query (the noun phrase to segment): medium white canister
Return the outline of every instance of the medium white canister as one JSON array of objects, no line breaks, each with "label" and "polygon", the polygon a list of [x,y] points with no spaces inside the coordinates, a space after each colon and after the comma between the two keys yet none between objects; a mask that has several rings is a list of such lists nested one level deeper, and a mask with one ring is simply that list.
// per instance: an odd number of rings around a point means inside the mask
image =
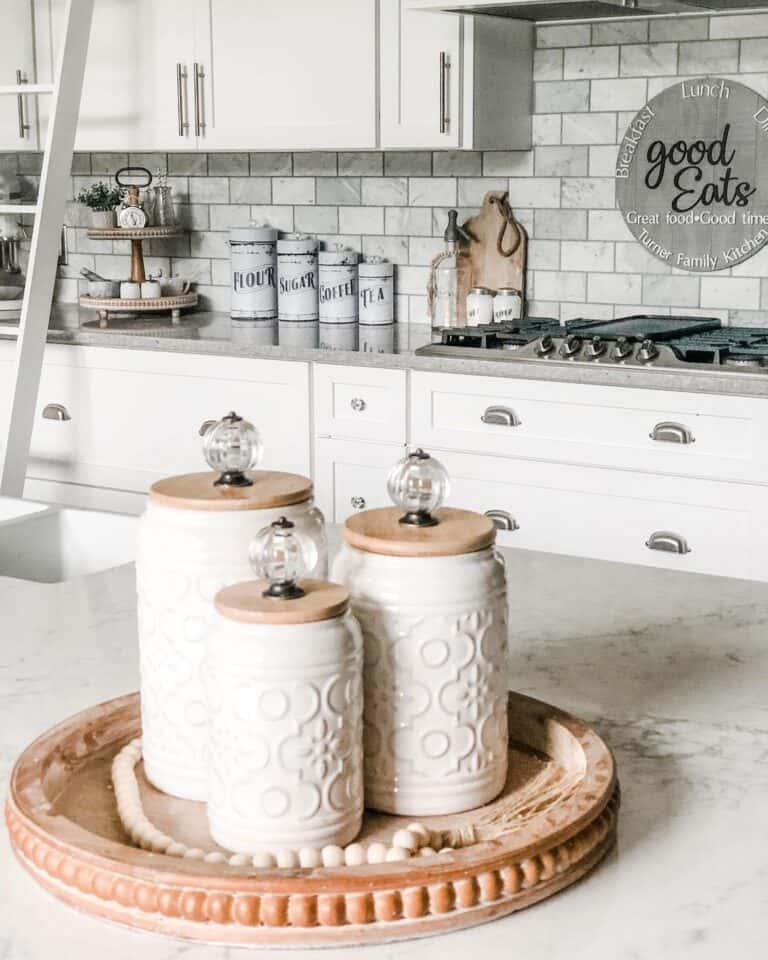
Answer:
[{"label": "medium white canister", "polygon": [[495,526],[482,514],[439,506],[447,490],[447,476],[441,464],[418,449],[394,468],[388,482],[391,497],[401,507],[365,511],[349,518],[344,526],[345,545],[334,563],[332,577],[348,585],[354,614],[362,627],[365,647],[364,692],[364,737],[366,806],[389,813],[413,815],[440,815],[467,810],[491,801],[503,788],[507,772],[506,585],[503,562],[494,550]]},{"label": "medium white canister", "polygon": [[280,321],[318,323],[318,239],[300,234],[288,234],[277,242],[278,262],[278,309]]},{"label": "medium white canister", "polygon": [[231,228],[230,233],[231,267],[231,317],[235,319],[268,321],[274,326],[277,317],[277,231],[272,227],[255,225],[242,228]]},{"label": "medium white canister", "polygon": [[217,623],[209,638],[204,669],[209,717],[210,765],[208,816],[211,835],[219,845],[241,854],[349,844],[360,830],[363,808],[362,733],[362,639],[359,627],[349,610],[349,593],[341,585],[315,579],[301,579],[302,563],[294,525],[283,517],[264,530],[254,546],[254,569],[262,579],[227,587],[216,595]]},{"label": "medium white canister", "polygon": [[308,546],[307,567],[312,576],[325,577],[327,572],[327,548],[322,514],[312,503],[312,481],[300,475],[251,469],[260,460],[261,444],[254,427],[233,413],[208,428],[204,441],[205,456],[213,471],[176,476],[155,483],[150,490],[146,512],[140,520],[136,566],[137,578],[144,766],[148,779],[161,791],[190,800],[205,800],[207,789],[207,711],[200,672],[206,638],[214,620],[213,599],[218,589],[249,577],[248,549],[253,539],[264,526],[283,514],[304,534]]},{"label": "medium white canister", "polygon": [[358,265],[359,257],[358,252],[338,247],[333,249],[319,252],[319,319],[321,324],[334,324],[355,325],[358,321]]}]

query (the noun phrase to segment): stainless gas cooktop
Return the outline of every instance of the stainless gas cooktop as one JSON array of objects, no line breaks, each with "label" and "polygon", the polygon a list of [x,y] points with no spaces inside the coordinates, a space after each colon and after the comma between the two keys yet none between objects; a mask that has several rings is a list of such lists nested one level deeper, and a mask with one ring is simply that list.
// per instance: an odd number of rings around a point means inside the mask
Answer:
[{"label": "stainless gas cooktop", "polygon": [[732,372],[768,374],[768,328],[724,327],[718,319],[636,315],[608,321],[577,319],[562,325],[556,320],[535,318],[480,326],[442,328],[440,341],[417,349],[417,355],[553,363],[635,367],[647,369],[697,369],[725,373]]}]

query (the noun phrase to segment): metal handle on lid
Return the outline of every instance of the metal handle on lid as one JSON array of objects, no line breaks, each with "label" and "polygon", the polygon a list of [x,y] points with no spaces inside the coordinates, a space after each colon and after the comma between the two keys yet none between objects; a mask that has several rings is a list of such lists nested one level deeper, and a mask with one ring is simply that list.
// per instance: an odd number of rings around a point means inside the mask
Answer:
[{"label": "metal handle on lid", "polygon": [[686,445],[694,443],[695,439],[690,429],[683,425],[675,422],[663,422],[656,424],[649,436],[653,441],[677,443]]},{"label": "metal handle on lid", "polygon": [[365,410],[367,405],[364,399],[356,397],[351,399],[350,405],[353,410],[357,412],[361,412]]},{"label": "metal handle on lid", "polygon": [[520,529],[519,525],[513,516],[506,511],[496,509],[486,510],[484,515],[491,519],[497,530],[506,531],[515,531]]},{"label": "metal handle on lid", "polygon": [[67,409],[63,404],[55,403],[50,403],[45,406],[42,412],[42,419],[60,421],[69,421],[72,419]]},{"label": "metal handle on lid", "polygon": [[680,554],[687,554],[692,552],[687,540],[683,536],[673,532],[667,531],[656,531],[650,536],[645,545],[652,550]]},{"label": "metal handle on lid", "polygon": [[481,418],[482,422],[488,424],[515,427],[521,425],[521,421],[513,409],[504,406],[498,405],[492,405],[487,408]]},{"label": "metal handle on lid", "polygon": [[[22,94],[17,94],[17,101],[18,120],[19,130],[19,137],[24,140],[31,129],[30,124],[26,122],[24,110],[24,98]],[[16,69],[16,81],[17,85],[27,84],[28,80],[24,76],[22,70]]]}]

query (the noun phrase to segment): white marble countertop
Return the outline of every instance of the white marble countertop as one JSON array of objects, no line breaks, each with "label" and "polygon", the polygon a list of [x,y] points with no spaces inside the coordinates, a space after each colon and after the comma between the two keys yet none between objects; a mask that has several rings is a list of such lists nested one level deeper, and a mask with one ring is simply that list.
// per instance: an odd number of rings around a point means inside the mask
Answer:
[{"label": "white marble countertop", "polygon": [[[517,551],[507,551],[511,602],[511,686],[554,703],[594,723],[616,752],[623,793],[618,849],[585,881],[536,907],[474,929],[436,938],[365,949],[371,960],[520,956],[526,960],[654,960],[748,958],[764,957],[768,918],[768,709],[768,586]],[[133,568],[124,568],[53,586],[0,578],[2,657],[0,661],[0,772],[5,783],[14,759],[30,740],[69,714],[138,687]],[[0,836],[0,952],[1,960],[51,960],[55,957],[101,960],[204,960],[261,955],[260,951],[206,947],[113,927],[74,912],[42,892],[13,859],[4,830]],[[351,951],[311,955],[351,957]]]}]

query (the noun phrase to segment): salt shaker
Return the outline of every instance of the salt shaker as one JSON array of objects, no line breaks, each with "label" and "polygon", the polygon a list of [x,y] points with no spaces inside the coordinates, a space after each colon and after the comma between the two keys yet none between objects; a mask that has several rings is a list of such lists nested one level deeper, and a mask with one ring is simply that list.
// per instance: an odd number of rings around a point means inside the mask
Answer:
[{"label": "salt shaker", "polygon": [[211,471],[165,478],[151,486],[145,515],[140,519],[136,567],[137,577],[144,768],[150,782],[164,792],[193,801],[207,798],[207,711],[200,672],[206,638],[215,619],[213,599],[219,589],[249,577],[248,547],[262,527],[284,514],[304,536],[306,565],[312,576],[325,577],[327,569],[327,548],[322,513],[313,505],[311,480],[300,475],[253,469],[261,460],[262,446],[258,431],[234,412],[204,426],[204,453]]},{"label": "salt shaker", "polygon": [[439,462],[419,448],[394,466],[388,481],[389,494],[398,507],[368,510],[348,518],[344,528],[345,545],[333,565],[333,577],[349,587],[353,611],[363,630],[365,653],[364,684],[364,734],[366,806],[388,813],[414,815],[448,814],[470,809],[492,801],[503,788],[507,769],[506,651],[507,633],[506,583],[503,562],[494,550],[495,528],[491,520],[480,513],[440,506],[448,490],[447,472]]},{"label": "salt shaker", "polygon": [[261,579],[228,587],[216,594],[217,625],[208,638],[204,670],[209,718],[210,762],[208,817],[211,836],[221,847],[241,853],[342,845],[354,839],[361,826],[363,806],[362,767],[362,636],[349,608],[349,594],[343,586],[318,579],[303,579],[304,539],[293,523],[283,516],[259,533],[251,549],[252,568]]}]

